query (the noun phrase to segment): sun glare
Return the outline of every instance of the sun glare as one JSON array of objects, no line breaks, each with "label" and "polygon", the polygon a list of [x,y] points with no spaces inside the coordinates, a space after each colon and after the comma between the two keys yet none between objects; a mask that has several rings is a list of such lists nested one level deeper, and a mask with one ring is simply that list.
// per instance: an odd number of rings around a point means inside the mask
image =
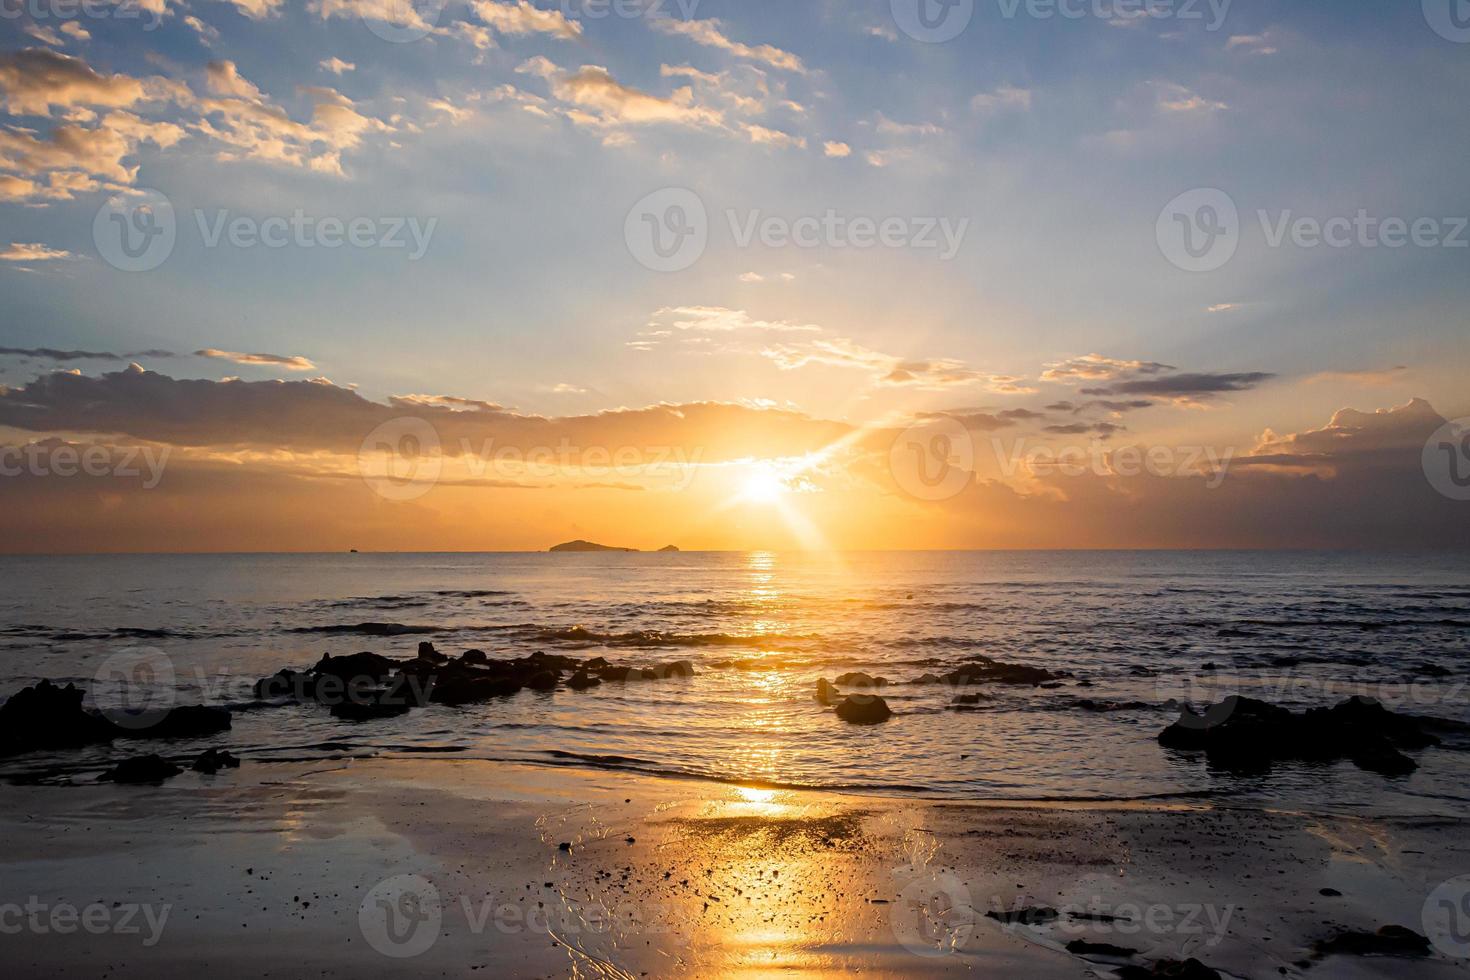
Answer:
[{"label": "sun glare", "polygon": [[742,486],[741,497],[748,502],[770,504],[776,502],[789,491],[783,478],[775,472],[768,470],[761,470],[748,477]]}]

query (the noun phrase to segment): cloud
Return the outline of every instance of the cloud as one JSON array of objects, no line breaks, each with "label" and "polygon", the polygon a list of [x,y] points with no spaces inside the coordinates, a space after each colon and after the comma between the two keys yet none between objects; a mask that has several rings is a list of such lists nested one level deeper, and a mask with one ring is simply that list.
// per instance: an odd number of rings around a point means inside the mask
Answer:
[{"label": "cloud", "polygon": [[554,97],[565,105],[577,108],[562,111],[564,116],[580,126],[609,127],[625,125],[670,124],[694,127],[720,127],[724,117],[717,109],[695,104],[692,87],[679,87],[667,97],[656,96],[622,84],[604,67],[586,64],[575,72],[562,71],[546,58],[538,56],[523,63],[516,71],[545,78]]},{"label": "cloud", "polygon": [[48,45],[59,47],[64,45],[64,40],[56,31],[41,25],[32,23],[27,25],[24,30],[27,35]]},{"label": "cloud", "polygon": [[984,113],[992,113],[1004,111],[1029,111],[1032,106],[1032,90],[1003,85],[991,91],[979,93],[972,97],[970,104],[973,111]]},{"label": "cloud", "polygon": [[1229,109],[1226,103],[1206,98],[1196,93],[1185,86],[1170,82],[1152,82],[1151,86],[1154,92],[1156,108],[1165,113],[1178,114],[1205,113]]},{"label": "cloud", "polygon": [[785,148],[806,148],[807,142],[805,138],[754,124],[743,124],[741,128],[754,143]]},{"label": "cloud", "polygon": [[255,447],[265,452],[326,452],[356,456],[367,437],[378,427],[410,416],[432,424],[447,455],[479,452],[486,444],[527,450],[556,445],[564,438],[574,447],[677,447],[702,453],[706,461],[804,454],[835,442],[853,431],[845,424],[814,419],[796,412],[711,402],[612,410],[589,415],[558,418],[514,414],[488,402],[445,396],[400,396],[387,404],[370,401],[351,390],[322,381],[241,381],[179,380],[134,366],[97,377],[64,373],[47,374],[19,388],[0,388],[0,424],[35,432],[104,433],[187,447]]},{"label": "cloud", "polygon": [[915,123],[901,123],[893,120],[878,111],[872,124],[876,132],[888,136],[914,136],[925,137],[942,135],[946,130],[936,124],[927,122]]},{"label": "cloud", "polygon": [[334,56],[319,62],[319,67],[323,69],[339,76],[347,72],[354,71],[357,65]]},{"label": "cloud", "polygon": [[701,45],[726,51],[734,56],[763,63],[778,69],[804,74],[807,70],[801,59],[793,54],[770,45],[758,45],[753,47],[733,40],[724,33],[722,22],[716,19],[694,20],[684,20],[670,17],[649,20],[649,24],[655,30],[665,34],[684,37]]},{"label": "cloud", "polygon": [[67,251],[55,249],[41,243],[13,243],[8,247],[0,251],[0,261],[18,262],[49,261],[74,258],[73,254]]},{"label": "cloud", "polygon": [[825,141],[823,147],[825,156],[831,158],[845,158],[851,155],[852,149],[848,143],[837,141]]},{"label": "cloud", "polygon": [[1250,390],[1275,377],[1276,374],[1261,372],[1227,373],[1203,373],[1176,374],[1163,378],[1128,380],[1107,387],[1079,389],[1082,395],[1149,395],[1187,401],[1210,397],[1217,394]]},{"label": "cloud", "polygon": [[228,161],[251,159],[306,168],[324,173],[342,176],[341,153],[358,148],[366,134],[392,132],[394,127],[383,121],[357,112],[354,102],[332,88],[310,85],[299,90],[312,101],[312,114],[308,124],[292,120],[285,110],[271,102],[252,82],[240,75],[233,61],[214,61],[208,66],[208,90],[216,97],[200,101],[203,114],[195,129],[228,147],[217,154],[217,158]]},{"label": "cloud", "polygon": [[1238,51],[1247,55],[1267,56],[1277,54],[1279,50],[1278,43],[1270,31],[1262,34],[1248,35],[1234,35],[1228,38],[1226,45],[1227,51]]},{"label": "cloud", "polygon": [[1095,353],[1048,364],[1041,375],[1041,380],[1055,382],[1110,380],[1136,374],[1152,375],[1176,370],[1172,366],[1150,361],[1114,359]]},{"label": "cloud", "polygon": [[513,3],[497,2],[490,0],[472,0],[471,5],[477,16],[485,23],[501,34],[518,36],[539,33],[566,40],[573,40],[581,36],[582,28],[580,23],[570,20],[559,10],[542,10],[523,0],[517,0]]},{"label": "cloud", "polygon": [[1384,387],[1408,382],[1412,373],[1408,367],[1401,365],[1382,369],[1338,370],[1322,371],[1304,378],[1304,383],[1313,384],[1325,382],[1342,382],[1369,387]]},{"label": "cloud", "polygon": [[244,16],[252,20],[264,20],[276,15],[279,11],[285,0],[227,0]]},{"label": "cloud", "polygon": [[786,321],[770,321],[754,319],[745,311],[721,307],[684,306],[661,308],[653,314],[647,326],[647,331],[639,336],[668,336],[670,330],[709,333],[730,333],[738,331],[759,331],[785,333],[804,333],[821,332],[823,328],[813,324],[803,324]]},{"label": "cloud", "polygon": [[238,364],[264,366],[280,366],[292,371],[314,370],[317,366],[307,358],[299,356],[288,356],[260,353],[245,353],[206,348],[194,352],[195,356],[228,360]]},{"label": "cloud", "polygon": [[1119,432],[1126,431],[1125,427],[1116,423],[1104,422],[1078,423],[1061,424],[1044,426],[1042,430],[1050,434],[1067,435],[1074,435],[1093,434],[1106,439]]},{"label": "cloud", "polygon": [[121,74],[105,75],[94,70],[82,59],[40,48],[27,49],[0,54],[0,88],[4,93],[4,110],[13,115],[50,116],[52,109],[71,110],[80,107],[127,108],[141,101],[172,97],[178,94],[179,87],[161,78],[142,80]]},{"label": "cloud", "polygon": [[126,354],[80,350],[64,350],[49,348],[22,348],[0,347],[0,356],[12,356],[33,359],[41,359],[65,362],[76,360],[97,360],[128,361],[138,358],[169,358],[177,356],[170,351],[158,350],[149,350]]}]

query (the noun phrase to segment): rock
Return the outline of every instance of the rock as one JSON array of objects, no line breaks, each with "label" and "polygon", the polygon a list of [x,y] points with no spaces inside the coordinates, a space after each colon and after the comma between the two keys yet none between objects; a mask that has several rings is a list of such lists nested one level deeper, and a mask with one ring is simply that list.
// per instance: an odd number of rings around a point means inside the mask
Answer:
[{"label": "rock", "polygon": [[196,706],[178,706],[170,710],[155,724],[148,727],[124,732],[124,737],[149,738],[185,738],[206,736],[229,730],[232,724],[231,713],[226,707]]},{"label": "rock", "polygon": [[657,672],[658,676],[664,678],[670,678],[674,677],[687,678],[695,676],[695,669],[693,663],[686,659],[667,664],[659,668]]},{"label": "rock", "polygon": [[1223,980],[1219,972],[1205,965],[1197,959],[1192,958],[1182,961],[1166,959],[1157,961],[1147,966],[1128,965],[1119,969],[1117,976],[1122,980]]},{"label": "rock", "polygon": [[401,666],[398,662],[371,652],[363,652],[354,654],[334,657],[326,653],[311,671],[318,676],[331,676],[345,683],[364,679],[374,681],[384,681]]},{"label": "rock", "polygon": [[1319,895],[1326,897],[1339,897],[1343,894],[1337,889],[1328,887],[1319,889]]},{"label": "rock", "polygon": [[488,656],[483,650],[475,649],[464,651],[460,659],[461,663],[468,665],[484,665],[488,663]]},{"label": "rock", "polygon": [[417,655],[418,659],[437,664],[447,662],[449,658],[445,655],[437,651],[433,643],[429,641],[420,641],[418,645]]},{"label": "rock", "polygon": [[927,672],[909,683],[915,684],[934,684],[941,683],[941,678],[931,672]]},{"label": "rock", "polygon": [[839,686],[852,687],[879,687],[884,686],[888,683],[886,678],[873,676],[863,672],[849,672],[840,675],[836,678],[834,683]]},{"label": "rock", "polygon": [[659,551],[664,553],[679,552],[680,550],[678,547],[671,544],[658,549]]},{"label": "rock", "polygon": [[526,686],[536,691],[546,692],[555,690],[560,679],[559,672],[552,670],[545,670],[536,673],[529,677]]},{"label": "rock", "polygon": [[0,754],[43,749],[72,748],[109,741],[125,733],[111,721],[82,707],[84,692],[70,683],[63,688],[43,679],[38,684],[23,689],[10,697],[0,708]]},{"label": "rock", "polygon": [[1076,939],[1066,944],[1066,950],[1070,953],[1081,956],[1095,955],[1119,958],[1128,958],[1137,954],[1138,950],[1106,943],[1098,943],[1080,939]]},{"label": "rock", "polygon": [[484,702],[496,697],[512,696],[522,690],[525,681],[520,676],[499,674],[475,669],[468,669],[461,671],[436,673],[430,697],[432,703],[454,706]]},{"label": "rock", "polygon": [[978,705],[983,700],[991,700],[979,692],[963,695],[959,695],[952,699],[951,705]]},{"label": "rock", "polygon": [[1058,918],[1059,914],[1056,909],[1048,907],[1029,907],[1020,909],[1002,910],[992,910],[985,913],[987,918],[1007,924],[1021,924],[1028,925],[1041,924],[1052,921]]},{"label": "rock", "polygon": [[[1044,683],[1058,681],[1071,675],[1061,672],[1054,672],[1034,667],[1004,663],[985,657],[981,657],[967,664],[962,665],[938,677],[937,682],[958,686],[966,686],[985,683],[993,683],[1037,686]],[[925,673],[916,683],[935,682],[924,680],[934,675]]]},{"label": "rock", "polygon": [[283,669],[270,677],[257,681],[253,688],[254,697],[260,700],[272,700],[289,697],[297,699],[314,697],[314,680],[306,673],[288,669]]},{"label": "rock", "polygon": [[887,721],[893,714],[884,699],[877,696],[858,695],[848,697],[836,706],[836,713],[839,718],[853,724],[875,724]]},{"label": "rock", "polygon": [[222,768],[239,768],[241,761],[226,750],[211,748],[206,750],[197,757],[191,767],[195,771],[212,775]]},{"label": "rock", "polygon": [[156,783],[180,774],[184,770],[154,754],[126,759],[98,777],[100,781],[110,781],[127,784]]},{"label": "rock", "polygon": [[583,690],[602,684],[601,679],[590,675],[584,671],[577,671],[567,682],[567,687],[573,690]]},{"label": "rock", "polygon": [[1199,713],[1184,705],[1178,720],[1159,733],[1158,740],[1166,748],[1204,752],[1212,765],[1236,771],[1261,771],[1280,760],[1331,761],[1347,758],[1364,770],[1392,776],[1413,772],[1418,765],[1400,750],[1420,749],[1439,744],[1439,739],[1422,728],[1423,719],[1393,713],[1374,700],[1355,696],[1331,708],[1315,708],[1298,715],[1270,703],[1233,695]]},{"label": "rock", "polygon": [[834,686],[824,678],[818,678],[816,686],[816,693],[815,697],[819,704],[826,706],[831,706],[837,703],[841,696]]},{"label": "rock", "polygon": [[1405,927],[1387,924],[1375,933],[1356,931],[1341,933],[1333,938],[1315,943],[1313,948],[1316,956],[1321,957],[1333,954],[1360,955],[1425,956],[1430,955],[1431,945],[1427,938]]},{"label": "rock", "polygon": [[[632,668],[617,666],[608,666],[599,669],[599,676],[601,680],[615,682],[626,682],[634,672]],[[641,678],[641,672],[638,677],[630,678],[637,679]]]}]

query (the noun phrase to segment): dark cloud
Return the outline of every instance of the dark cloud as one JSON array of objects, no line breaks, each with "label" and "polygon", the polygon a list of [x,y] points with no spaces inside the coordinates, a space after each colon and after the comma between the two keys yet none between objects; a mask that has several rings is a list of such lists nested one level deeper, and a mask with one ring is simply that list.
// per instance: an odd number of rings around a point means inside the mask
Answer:
[{"label": "dark cloud", "polygon": [[457,456],[509,448],[529,449],[567,444],[572,448],[666,447],[698,452],[705,461],[779,455],[798,455],[821,449],[852,433],[850,425],[815,419],[797,412],[720,403],[662,405],[559,418],[522,415],[472,400],[420,395],[383,405],[325,381],[242,381],[182,380],[134,366],[95,377],[57,372],[45,375],[21,387],[0,389],[0,424],[30,431],[105,433],[188,447],[246,447],[308,452],[356,453],[379,426],[405,418],[429,422],[447,455]]},{"label": "dark cloud", "polygon": [[65,362],[77,360],[93,360],[126,361],[138,358],[169,358],[177,356],[172,352],[161,350],[147,350],[124,354],[105,352],[78,350],[64,350],[48,348],[22,348],[0,347],[0,356],[9,356]]},{"label": "dark cloud", "polygon": [[1193,373],[1173,375],[1168,377],[1127,380],[1103,387],[1081,389],[1079,393],[1090,396],[1133,395],[1149,395],[1178,398],[1207,397],[1215,394],[1249,390],[1275,377],[1273,373],[1257,372],[1240,373]]},{"label": "dark cloud", "polygon": [[1076,423],[1045,426],[1044,431],[1054,434],[1065,435],[1073,435],[1094,434],[1107,438],[1121,431],[1126,431],[1124,426],[1108,422],[1097,422],[1095,423]]}]

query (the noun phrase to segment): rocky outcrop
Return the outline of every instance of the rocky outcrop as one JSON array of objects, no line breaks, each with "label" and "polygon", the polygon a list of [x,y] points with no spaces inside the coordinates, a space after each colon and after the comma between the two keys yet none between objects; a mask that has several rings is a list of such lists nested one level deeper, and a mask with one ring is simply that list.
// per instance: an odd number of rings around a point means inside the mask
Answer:
[{"label": "rocky outcrop", "polygon": [[204,706],[180,706],[170,710],[156,723],[145,728],[129,729],[122,733],[122,737],[141,738],[179,738],[202,737],[229,730],[231,726],[231,713],[227,708]]},{"label": "rocky outcrop", "polygon": [[1272,704],[1247,697],[1233,696],[1197,712],[1185,705],[1178,720],[1159,733],[1158,742],[1168,748],[1185,751],[1203,751],[1210,763],[1226,770],[1263,771],[1276,761],[1295,760],[1326,762],[1347,759],[1363,769],[1390,776],[1412,773],[1418,765],[1403,752],[1439,745],[1439,739],[1425,730],[1419,718],[1393,713],[1371,698],[1353,697],[1331,708],[1315,708],[1299,714]]},{"label": "rocky outcrop", "polygon": [[194,761],[191,767],[194,771],[212,775],[225,768],[233,769],[240,767],[240,760],[234,756],[229,751],[210,748],[201,753]]},{"label": "rocky outcrop", "polygon": [[46,749],[75,748],[109,741],[124,732],[109,720],[83,707],[84,692],[70,683],[62,688],[46,679],[19,691],[0,706],[0,754]]},{"label": "rocky outcrop", "polygon": [[836,706],[836,713],[839,718],[849,723],[866,725],[882,723],[891,718],[893,713],[883,698],[873,695],[854,695],[846,698]]},{"label": "rocky outcrop", "polygon": [[154,754],[125,759],[98,777],[99,781],[109,781],[126,784],[159,783],[182,773],[182,769]]},{"label": "rocky outcrop", "polygon": [[819,704],[826,706],[835,705],[842,696],[837,690],[833,684],[824,678],[818,678],[815,697]]},{"label": "rocky outcrop", "polygon": [[1004,663],[990,658],[981,657],[941,675],[927,673],[910,683],[942,683],[954,686],[963,686],[983,684],[1004,684],[1040,686],[1072,676],[1064,672],[1054,672],[1031,666]]},{"label": "rocky outcrop", "polygon": [[852,687],[881,687],[888,685],[888,680],[880,676],[873,676],[861,671],[843,673],[833,681],[837,686]]},{"label": "rocky outcrop", "polygon": [[1432,949],[1428,938],[1400,925],[1387,925],[1374,932],[1352,931],[1341,933],[1327,940],[1319,941],[1312,947],[1317,958],[1335,954],[1358,955],[1380,955],[1413,957],[1428,956]]}]

